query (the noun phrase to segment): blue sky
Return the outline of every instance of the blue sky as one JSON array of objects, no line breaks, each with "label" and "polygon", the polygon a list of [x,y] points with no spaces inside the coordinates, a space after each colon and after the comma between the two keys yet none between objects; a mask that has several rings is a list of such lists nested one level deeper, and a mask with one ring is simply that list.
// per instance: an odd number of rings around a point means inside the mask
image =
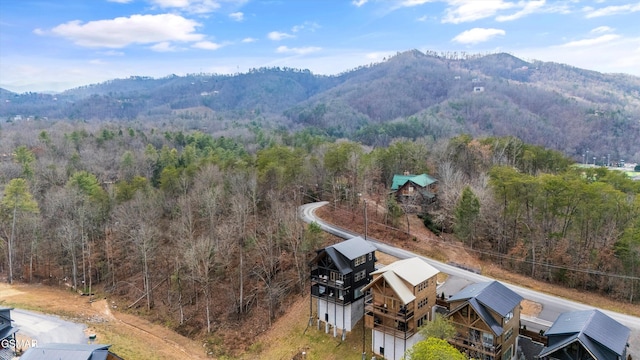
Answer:
[{"label": "blue sky", "polygon": [[158,77],[199,73],[227,74],[247,71],[252,68],[277,66],[308,69],[317,74],[335,74],[363,65],[382,61],[386,56],[410,49],[475,53],[507,52],[526,60],[553,61],[602,72],[626,73],[640,76],[640,2],[591,0],[545,1],[541,0],[204,0],[4,0],[0,4],[0,87],[13,91],[59,91],[83,85],[136,75]]}]

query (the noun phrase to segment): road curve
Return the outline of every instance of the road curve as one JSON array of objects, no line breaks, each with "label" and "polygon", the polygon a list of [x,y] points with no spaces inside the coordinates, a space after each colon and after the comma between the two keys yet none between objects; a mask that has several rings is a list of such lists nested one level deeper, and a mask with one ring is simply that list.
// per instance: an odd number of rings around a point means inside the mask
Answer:
[{"label": "road curve", "polygon": [[[560,313],[571,311],[593,309],[594,307],[580,303],[533,290],[501,281],[505,285],[526,299],[542,304],[543,309],[537,318],[526,318],[525,322],[546,325],[553,323]],[[481,282],[490,281],[494,279],[462,269],[428,258],[424,257],[403,249],[391,246],[368,237],[368,241],[380,251],[398,258],[419,257],[440,271],[449,275],[459,277],[472,282]],[[346,239],[361,235],[326,222],[314,215],[315,210],[329,203],[324,201],[302,205],[299,209],[300,218],[307,223],[315,222],[325,231],[339,237]],[[640,318],[633,316],[603,309],[599,310],[631,329],[629,353],[634,357],[640,357]]]}]

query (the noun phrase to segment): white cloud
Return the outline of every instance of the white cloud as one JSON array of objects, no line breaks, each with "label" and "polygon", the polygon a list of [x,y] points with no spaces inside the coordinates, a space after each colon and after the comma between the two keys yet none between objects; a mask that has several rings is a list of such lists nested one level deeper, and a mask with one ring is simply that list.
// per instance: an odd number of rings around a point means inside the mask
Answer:
[{"label": "white cloud", "polygon": [[429,19],[428,15],[424,15],[424,16],[417,18],[416,20],[420,22],[425,22]]},{"label": "white cloud", "polygon": [[292,38],[295,36],[290,34],[276,31],[273,31],[269,33],[268,32],[267,36],[270,40],[279,41],[288,38]]},{"label": "white cloud", "polygon": [[590,33],[595,34],[612,32],[616,29],[614,29],[612,28],[607,26],[601,26],[591,30]]},{"label": "white cloud", "polygon": [[200,24],[192,20],[173,14],[161,14],[159,15],[133,15],[129,17],[121,17],[110,20],[101,20],[84,23],[78,20],[59,25],[51,29],[51,33],[68,39],[81,46],[88,47],[121,48],[134,44],[149,44],[174,41],[187,42],[200,41],[204,35],[194,32]]},{"label": "white cloud", "polygon": [[151,2],[157,6],[164,9],[168,8],[172,8],[177,9],[191,13],[201,14],[213,12],[221,7],[219,1],[209,0],[152,0]]},{"label": "white cloud", "polygon": [[545,4],[547,0],[536,0],[530,1],[525,3],[523,8],[515,13],[510,15],[496,16],[496,20],[500,22],[516,20],[523,17],[537,12],[541,10]]},{"label": "white cloud", "polygon": [[103,65],[107,64],[107,63],[100,59],[94,59],[89,61],[89,64],[96,65]]},{"label": "white cloud", "polygon": [[257,41],[257,39],[251,37],[247,37],[242,40],[242,43],[252,43]]},{"label": "white cloud", "polygon": [[485,0],[481,1],[475,0],[448,0],[449,8],[447,8],[445,16],[442,21],[444,23],[450,23],[457,24],[465,22],[469,22],[493,16],[499,11],[511,9],[518,5],[514,3],[508,2],[501,0]]},{"label": "white cloud", "polygon": [[405,0],[401,2],[400,5],[404,7],[410,7],[415,6],[422,5],[429,2],[433,2],[433,0]]},{"label": "white cloud", "polygon": [[106,56],[124,56],[125,54],[125,53],[121,51],[109,50],[108,51],[104,51],[100,52],[99,53]]},{"label": "white cloud", "polygon": [[197,42],[191,46],[194,48],[202,49],[207,50],[216,50],[222,47],[224,45],[208,41],[200,41],[202,42]]},{"label": "white cloud", "polygon": [[362,6],[368,2],[368,0],[353,0],[352,3],[354,5],[357,7],[361,7]]},{"label": "white cloud", "polygon": [[304,24],[293,26],[291,30],[291,31],[295,33],[300,31],[305,30],[312,32],[313,32],[321,27],[316,23],[307,21],[303,23]]},{"label": "white cloud", "polygon": [[507,33],[502,29],[488,28],[474,28],[469,30],[462,32],[452,39],[453,42],[457,42],[463,44],[474,44],[487,41],[499,35],[503,36]]},{"label": "white cloud", "polygon": [[229,17],[235,21],[237,21],[239,22],[244,20],[244,14],[241,12],[235,12],[230,14],[229,13]]},{"label": "white cloud", "polygon": [[157,52],[174,52],[178,49],[169,42],[161,42],[151,46],[150,49]]},{"label": "white cloud", "polygon": [[560,46],[567,47],[588,47],[609,42],[620,38],[620,36],[615,34],[608,34],[604,35],[594,38],[586,39],[568,42]]},{"label": "white cloud", "polygon": [[133,0],[106,0],[109,2],[119,3],[124,4],[131,2]]},{"label": "white cloud", "polygon": [[635,4],[631,4],[614,6],[608,6],[603,8],[595,9],[591,7],[586,7],[582,9],[586,12],[585,18],[593,18],[613,15],[620,14],[626,14],[640,11],[640,2]]},{"label": "white cloud", "polygon": [[294,48],[290,48],[286,46],[281,46],[276,49],[277,54],[278,53],[291,53],[299,55],[303,55],[315,52],[322,50],[320,47],[310,47]]},{"label": "white cloud", "polygon": [[[576,42],[555,46],[550,47],[513,50],[512,53],[518,57],[567,64],[581,68],[594,70],[606,73],[625,73],[640,76],[640,68],[636,65],[640,63],[640,37],[631,38],[621,37],[604,41],[598,41],[584,42],[580,44]],[[630,51],[630,49],[639,49],[635,51]]]}]

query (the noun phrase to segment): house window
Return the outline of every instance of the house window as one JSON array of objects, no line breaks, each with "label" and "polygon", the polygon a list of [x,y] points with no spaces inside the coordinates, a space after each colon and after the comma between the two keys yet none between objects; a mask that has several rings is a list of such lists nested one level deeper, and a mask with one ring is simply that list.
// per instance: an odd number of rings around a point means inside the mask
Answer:
[{"label": "house window", "polygon": [[361,255],[363,256],[357,257],[354,261],[354,266],[359,266],[365,263],[366,261],[366,255]]},{"label": "house window", "polygon": [[418,319],[417,323],[417,327],[420,327],[424,325],[428,320],[428,314],[425,314],[424,316],[419,319]]},{"label": "house window", "polygon": [[513,354],[513,346],[511,346],[503,353],[502,360],[510,360]]},{"label": "house window", "polygon": [[489,333],[483,332],[482,341],[484,346],[492,346],[493,344],[493,334]]},{"label": "house window", "polygon": [[460,313],[463,317],[467,317],[468,315],[468,307],[466,306],[464,307],[460,310]]},{"label": "house window", "polygon": [[369,253],[368,256],[368,261],[372,261],[373,255],[373,253]]},{"label": "house window", "polygon": [[413,186],[409,186],[408,189],[409,194],[412,194],[414,192],[414,188]]},{"label": "house window", "polygon": [[429,284],[429,279],[418,284],[418,291],[421,291],[427,288],[428,288]]},{"label": "house window", "polygon": [[505,324],[509,322],[513,317],[514,316],[513,311],[512,311],[507,314],[506,314],[504,318],[504,322]]},{"label": "house window", "polygon": [[331,272],[331,281],[344,281],[344,275],[340,273],[336,272]]},{"label": "house window", "polygon": [[365,278],[366,276],[366,272],[367,271],[363,270],[358,272],[354,275],[354,281],[357,282]]},{"label": "house window", "polygon": [[513,334],[513,328],[511,328],[505,333],[504,338],[504,342],[508,341]]},{"label": "house window", "polygon": [[428,298],[425,298],[421,300],[418,303],[418,307],[419,309],[427,305],[428,305]]}]

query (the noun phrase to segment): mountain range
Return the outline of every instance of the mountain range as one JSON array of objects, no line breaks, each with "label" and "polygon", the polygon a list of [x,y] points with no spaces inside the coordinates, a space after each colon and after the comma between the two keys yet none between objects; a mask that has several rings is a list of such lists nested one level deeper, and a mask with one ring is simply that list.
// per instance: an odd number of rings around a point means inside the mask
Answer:
[{"label": "mountain range", "polygon": [[243,122],[290,130],[312,127],[334,137],[345,137],[373,146],[386,146],[395,138],[428,138],[436,140],[464,133],[474,136],[515,136],[526,142],[557,150],[580,161],[599,163],[605,158],[640,162],[640,77],[622,74],[604,74],[557,63],[523,60],[506,53],[471,55],[463,53],[440,53],[412,50],[399,53],[379,63],[364,66],[333,76],[316,75],[307,70],[284,68],[262,68],[231,75],[204,74],[172,75],[162,78],[133,77],[75,88],[57,94],[29,93],[16,94],[0,88],[0,117],[10,122],[22,119],[102,121],[163,121],[170,118],[190,119],[194,128],[209,122]]}]

